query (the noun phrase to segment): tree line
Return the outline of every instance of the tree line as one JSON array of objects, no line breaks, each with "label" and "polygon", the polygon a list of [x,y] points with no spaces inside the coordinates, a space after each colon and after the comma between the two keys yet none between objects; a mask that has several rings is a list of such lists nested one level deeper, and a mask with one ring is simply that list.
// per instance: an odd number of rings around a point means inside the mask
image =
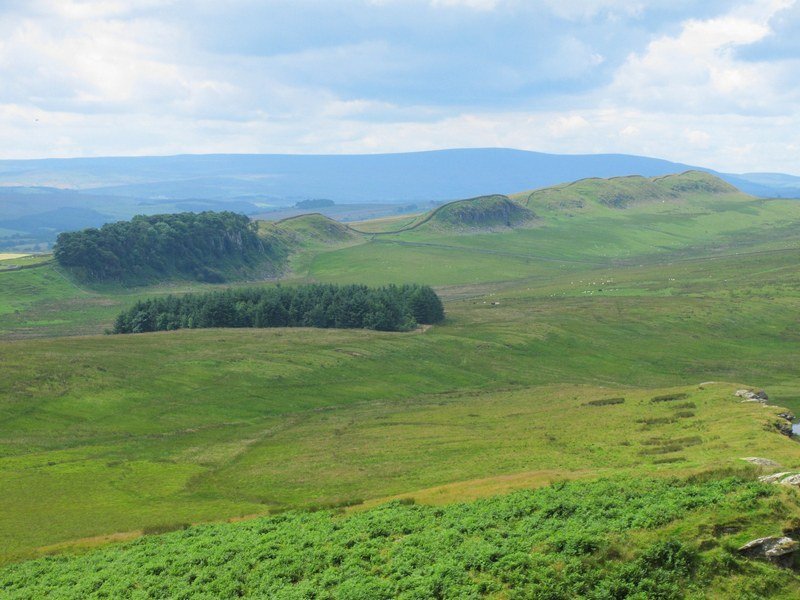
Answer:
[{"label": "tree line", "polygon": [[418,285],[392,285],[376,288],[359,285],[312,284],[293,287],[281,287],[245,288],[153,298],[140,301],[116,317],[112,333],[138,333],[189,328],[234,327],[286,327],[361,328],[384,331],[408,331],[420,324],[440,323],[444,318],[444,309],[440,299],[430,286]]},{"label": "tree line", "polygon": [[80,278],[89,281],[114,281],[147,280],[176,275],[214,283],[225,280],[224,270],[253,266],[268,253],[277,250],[259,237],[256,224],[246,216],[227,211],[221,212],[206,211],[199,213],[186,213],[138,216],[129,221],[121,221],[79,231],[58,234],[53,255],[60,265],[69,269]]}]

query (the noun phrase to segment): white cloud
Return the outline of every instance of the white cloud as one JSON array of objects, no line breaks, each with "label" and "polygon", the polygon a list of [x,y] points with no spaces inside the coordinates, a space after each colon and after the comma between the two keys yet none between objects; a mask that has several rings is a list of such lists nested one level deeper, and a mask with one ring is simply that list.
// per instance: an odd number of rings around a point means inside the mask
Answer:
[{"label": "white cloud", "polygon": [[[610,81],[587,93],[579,86],[546,97],[537,91],[543,81],[563,75],[577,82],[618,63],[574,30],[572,21],[551,36],[541,48],[533,44],[521,62],[477,64],[460,57],[386,39],[380,31],[358,40],[335,39],[273,52],[248,55],[214,52],[180,20],[159,18],[160,1],[34,0],[15,12],[0,13],[0,141],[0,157],[16,157],[223,152],[388,152],[463,146],[502,146],[566,153],[621,152],[650,155],[732,171],[773,170],[798,171],[794,159],[800,134],[800,92],[797,61],[752,62],[742,59],[736,49],[771,38],[770,18],[795,0],[754,0],[740,3],[714,18],[689,20],[660,34],[624,60]],[[444,89],[472,78],[497,97],[497,105],[485,109],[468,103],[469,85],[462,105],[412,98],[370,93],[381,86],[429,86],[420,73],[441,77],[433,83]],[[540,0],[538,7],[571,21],[642,15],[651,2]],[[490,21],[522,0],[417,0],[416,8],[467,9],[452,17]],[[463,35],[494,36],[513,53],[516,45],[492,29],[463,31]],[[530,105],[502,103],[516,89],[531,94]],[[366,0],[400,11],[401,0]]]},{"label": "white cloud", "polygon": [[748,18],[734,14],[712,20],[687,22],[678,36],[665,36],[651,42],[643,53],[631,55],[627,61],[617,72],[613,84],[601,92],[616,102],[625,102],[644,107],[713,113],[726,112],[770,111],[774,106],[775,97],[768,92],[774,91],[771,81],[776,75],[774,66],[746,62],[736,59],[734,49],[739,46],[756,42],[767,36],[770,32],[767,21],[777,9],[766,7],[762,14]]},{"label": "white cloud", "polygon": [[554,138],[562,137],[567,134],[572,134],[581,130],[585,130],[590,127],[590,124],[583,116],[575,114],[576,115],[560,116],[556,117],[552,122],[548,124],[547,129],[551,136]]}]

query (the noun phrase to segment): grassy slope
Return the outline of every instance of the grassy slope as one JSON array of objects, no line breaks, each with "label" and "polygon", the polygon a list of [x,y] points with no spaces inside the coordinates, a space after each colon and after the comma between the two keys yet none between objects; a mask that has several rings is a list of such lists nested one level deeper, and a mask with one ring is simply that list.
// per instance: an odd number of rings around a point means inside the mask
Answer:
[{"label": "grassy slope", "polygon": [[417,223],[417,229],[430,230],[453,230],[463,232],[486,231],[492,231],[529,225],[534,221],[535,215],[528,209],[502,195],[480,197],[449,203],[431,212],[429,220]]},{"label": "grassy slope", "polygon": [[[796,374],[800,283],[796,278],[798,203],[715,196],[713,200],[685,199],[670,207],[640,206],[622,210],[600,206],[574,218],[554,211],[542,228],[470,236],[416,231],[365,243],[358,237],[315,246],[292,263],[299,278],[376,283],[409,280],[438,284],[447,299],[448,323],[422,334],[320,331],[197,331],[118,338],[104,337],[3,343],[0,347],[4,376],[0,383],[0,481],[4,490],[0,529],[4,557],[24,555],[39,547],[80,537],[313,504],[345,503],[408,492],[427,500],[449,500],[544,483],[552,478],[600,475],[608,463],[631,472],[681,472],[734,463],[739,457],[760,453],[795,467],[796,444],[762,428],[771,409],[737,403],[731,396],[735,383],[696,389],[700,381],[720,380],[768,387],[779,404],[800,404],[800,383]],[[50,309],[63,322],[59,331],[98,331],[131,296],[77,290],[48,266],[0,275],[35,277],[1,296],[7,308],[0,324],[16,335],[26,332],[13,319],[33,321]],[[634,422],[653,413],[671,414],[671,407],[650,405],[651,388],[690,385],[695,414],[656,427]],[[657,436],[686,446],[663,456],[641,454]],[[586,399],[625,395],[624,405],[585,408]],[[66,518],[51,520],[53,497]],[[75,312],[61,311],[71,301]]]},{"label": "grassy slope", "polygon": [[0,589],[15,600],[55,596],[61,598],[136,597],[212,598],[224,597],[404,599],[431,598],[662,598],[666,599],[724,597],[752,600],[768,597],[795,598],[800,586],[793,574],[740,558],[734,548],[765,530],[793,524],[798,514],[797,498],[772,486],[735,479],[696,481],[635,480],[616,478],[610,480],[557,486],[441,508],[396,503],[346,517],[326,512],[294,513],[242,523],[199,527],[81,556],[43,559],[0,570]]},{"label": "grassy slope", "polygon": [[[631,446],[619,444],[619,433],[650,412],[669,412],[669,406],[650,406],[645,400],[657,392],[636,388],[716,380],[740,381],[780,391],[775,402],[790,403],[797,395],[797,283],[783,278],[798,260],[798,252],[749,256],[746,272],[741,259],[678,263],[668,270],[639,267],[596,274],[616,277],[614,290],[605,298],[581,281],[556,280],[507,288],[447,303],[449,323],[423,334],[288,330],[194,331],[120,338],[98,337],[12,342],[0,347],[4,367],[2,425],[3,530],[6,555],[69,539],[162,524],[245,514],[286,506],[351,502],[472,479],[524,473],[510,484],[507,479],[479,483],[483,494],[547,480],[555,476],[598,474],[606,464],[641,466],[640,442],[648,436],[700,437],[703,441],[671,456],[679,461],[652,467],[657,470],[694,469],[760,453],[793,466],[796,445],[780,435],[761,433],[763,407],[735,403],[732,383],[701,392],[695,415],[653,431],[631,431]],[[624,406],[582,408],[586,399],[619,395],[629,398]],[[48,521],[54,497],[66,519]],[[471,486],[440,491],[450,499],[470,491]],[[721,286],[727,278],[737,278],[741,293]],[[755,419],[740,419],[743,410],[755,412]],[[717,277],[708,280],[710,262]]]}]

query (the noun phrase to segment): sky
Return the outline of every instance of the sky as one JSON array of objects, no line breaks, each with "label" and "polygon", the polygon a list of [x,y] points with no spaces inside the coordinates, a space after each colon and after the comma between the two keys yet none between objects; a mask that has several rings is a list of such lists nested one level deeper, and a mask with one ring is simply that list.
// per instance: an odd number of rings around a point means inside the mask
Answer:
[{"label": "sky", "polygon": [[609,152],[646,155],[733,172],[772,171],[800,174],[800,0],[137,0],[0,0],[0,158],[27,158],[198,153],[379,153],[463,147],[503,147],[568,154]]}]

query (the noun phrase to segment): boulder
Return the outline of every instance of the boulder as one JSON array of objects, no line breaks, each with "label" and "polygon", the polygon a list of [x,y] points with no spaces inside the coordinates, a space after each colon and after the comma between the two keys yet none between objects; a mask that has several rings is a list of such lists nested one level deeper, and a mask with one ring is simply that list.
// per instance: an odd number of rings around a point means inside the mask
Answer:
[{"label": "boulder", "polygon": [[775,461],[769,459],[758,457],[745,457],[741,459],[750,463],[758,466],[769,467],[780,467],[781,465]]},{"label": "boulder", "polygon": [[743,398],[745,402],[746,401],[759,402],[765,403],[769,398],[767,394],[762,390],[756,392],[756,391],[744,389],[740,389],[735,392],[735,396]]},{"label": "boulder", "polygon": [[778,431],[782,434],[791,437],[793,436],[793,426],[791,422],[783,421],[778,421],[773,424]]},{"label": "boulder", "polygon": [[759,481],[763,483],[779,483],[785,478],[789,476],[795,475],[795,473],[789,472],[780,472],[776,473],[759,477]]},{"label": "boulder", "polygon": [[790,412],[782,412],[784,413],[779,413],[778,416],[788,421],[793,422],[796,418],[794,414]]},{"label": "boulder", "polygon": [[800,546],[798,542],[788,537],[770,536],[753,540],[747,543],[738,549],[738,552],[745,557],[766,560],[780,567],[788,568],[792,566],[794,561],[794,554]]},{"label": "boulder", "polygon": [[780,482],[781,485],[785,485],[796,486],[800,487],[800,474],[795,474],[781,479]]}]

